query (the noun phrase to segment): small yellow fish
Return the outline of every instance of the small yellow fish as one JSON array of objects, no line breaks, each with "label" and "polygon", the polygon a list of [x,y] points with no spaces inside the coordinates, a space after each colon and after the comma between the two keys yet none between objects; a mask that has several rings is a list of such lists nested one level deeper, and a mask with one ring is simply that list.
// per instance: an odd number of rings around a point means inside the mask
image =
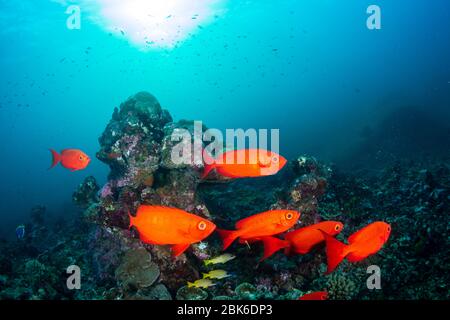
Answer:
[{"label": "small yellow fish", "polygon": [[200,288],[206,288],[216,285],[211,280],[207,279],[199,279],[201,280],[196,280],[196,281],[192,283],[193,282],[187,282],[188,289],[189,288],[193,287]]},{"label": "small yellow fish", "polygon": [[226,272],[228,271],[222,270],[214,270],[207,273],[203,273],[203,279],[209,278],[212,279],[221,279],[231,276]]},{"label": "small yellow fish", "polygon": [[205,266],[210,264],[214,264],[225,263],[237,257],[233,255],[228,253],[226,253],[211,259],[205,260],[204,261]]}]

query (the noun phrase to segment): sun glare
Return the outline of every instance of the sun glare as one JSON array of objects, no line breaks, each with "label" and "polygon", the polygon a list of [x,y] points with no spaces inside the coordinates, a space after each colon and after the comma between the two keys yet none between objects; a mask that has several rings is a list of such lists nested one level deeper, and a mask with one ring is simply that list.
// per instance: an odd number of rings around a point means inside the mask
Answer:
[{"label": "sun glare", "polygon": [[109,32],[121,37],[125,37],[132,43],[143,49],[162,48],[172,48],[188,38],[199,29],[199,27],[213,20],[213,18],[223,12],[223,0],[108,0],[96,0],[96,6],[90,8],[93,10],[94,18],[99,24]]}]

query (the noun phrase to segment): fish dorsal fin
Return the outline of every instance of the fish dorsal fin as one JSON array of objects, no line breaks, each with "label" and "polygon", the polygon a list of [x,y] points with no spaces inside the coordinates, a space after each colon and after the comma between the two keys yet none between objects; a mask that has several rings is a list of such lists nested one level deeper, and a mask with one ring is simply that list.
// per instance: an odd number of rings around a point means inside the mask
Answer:
[{"label": "fish dorsal fin", "polygon": [[[144,205],[146,204],[142,205],[142,207],[146,209],[146,211],[161,211],[169,209],[171,209],[173,208],[167,207],[166,207],[159,205]],[[174,209],[175,209],[174,207],[173,210]]]},{"label": "fish dorsal fin", "polygon": [[182,254],[190,245],[189,243],[187,244],[177,244],[172,246],[172,252],[174,256],[175,257],[176,257]]}]

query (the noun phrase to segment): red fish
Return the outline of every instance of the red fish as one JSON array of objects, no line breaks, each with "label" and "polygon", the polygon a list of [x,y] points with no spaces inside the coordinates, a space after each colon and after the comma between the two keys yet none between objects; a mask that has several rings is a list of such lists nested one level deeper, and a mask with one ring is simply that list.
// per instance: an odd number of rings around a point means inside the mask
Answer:
[{"label": "red fish", "polygon": [[288,241],[277,238],[275,237],[270,236],[266,237],[262,237],[260,240],[263,242],[264,246],[264,250],[263,257],[259,260],[262,261],[266,259],[271,256],[279,250],[283,248],[288,248],[290,247],[290,243]]},{"label": "red fish", "polygon": [[281,249],[285,248],[285,254],[288,254],[292,252],[303,254],[310,252],[313,247],[325,240],[320,230],[326,231],[329,235],[334,236],[343,230],[343,223],[333,221],[326,221],[298,229],[287,233],[284,237],[284,241],[275,237],[265,237],[246,240],[240,240],[241,243],[246,242],[251,243],[259,240],[263,242],[264,246],[264,253],[261,261],[269,257]]},{"label": "red fish", "polygon": [[326,233],[327,232],[322,231],[326,241],[326,250],[328,265],[327,274],[332,272],[340,263],[345,257],[350,262],[358,262],[378,252],[387,241],[390,235],[391,230],[391,226],[384,222],[375,222],[370,224],[351,235],[348,239],[348,245],[341,242]]},{"label": "red fish", "polygon": [[86,154],[80,150],[76,149],[66,149],[61,151],[61,154],[58,154],[54,149],[49,149],[52,154],[52,164],[49,169],[54,168],[52,167],[56,166],[60,161],[62,166],[72,171],[81,170],[86,168],[90,162],[90,158]]},{"label": "red fish", "polygon": [[293,252],[301,254],[306,254],[311,251],[311,249],[321,242],[325,241],[324,237],[320,230],[325,231],[329,236],[334,236],[340,233],[343,229],[343,225],[341,222],[333,221],[326,221],[304,227],[293,231],[286,234],[284,238],[291,244],[285,251],[286,254]]},{"label": "red fish", "polygon": [[328,300],[328,292],[326,291],[317,291],[319,292],[314,292],[307,294],[304,295],[298,298],[298,300]]},{"label": "red fish", "polygon": [[232,231],[224,230],[217,230],[223,241],[223,246],[224,250],[228,248],[235,239],[239,238],[243,241],[255,238],[260,238],[281,233],[291,228],[298,220],[300,216],[299,212],[291,210],[272,210],[257,214],[256,214],[238,221],[235,226],[237,230]]},{"label": "red fish", "polygon": [[215,224],[208,220],[199,216],[174,208],[160,206],[142,205],[138,209],[135,217],[129,215],[130,221],[130,227],[134,226],[139,233],[140,239],[147,244],[166,245],[172,245],[172,251],[174,256],[178,256],[184,252],[192,243],[196,243],[201,241],[210,235],[216,228]]},{"label": "red fish", "polygon": [[202,179],[206,178],[211,171],[214,170],[222,176],[230,178],[258,177],[263,176],[273,175],[283,168],[287,161],[285,158],[274,152],[261,149],[243,149],[239,150],[233,150],[225,152],[214,158],[210,157],[204,150],[203,155],[205,164]]}]

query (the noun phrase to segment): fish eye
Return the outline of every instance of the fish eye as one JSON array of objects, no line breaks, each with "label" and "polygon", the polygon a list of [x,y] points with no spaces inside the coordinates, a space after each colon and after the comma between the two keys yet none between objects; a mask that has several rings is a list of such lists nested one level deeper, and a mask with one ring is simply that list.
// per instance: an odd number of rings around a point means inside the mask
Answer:
[{"label": "fish eye", "polygon": [[204,221],[200,221],[198,224],[198,229],[202,231],[206,229],[207,225],[206,224]]},{"label": "fish eye", "polygon": [[294,216],[293,213],[290,212],[286,214],[286,218],[287,220],[291,220],[293,217]]},{"label": "fish eye", "polygon": [[275,155],[272,159],[272,161],[276,163],[277,162],[279,161],[278,157],[276,156]]},{"label": "fish eye", "polygon": [[388,233],[389,232],[391,231],[391,227],[389,225],[387,228]]},{"label": "fish eye", "polygon": [[336,230],[334,231],[339,231],[340,229],[340,225],[336,224],[334,229]]}]

